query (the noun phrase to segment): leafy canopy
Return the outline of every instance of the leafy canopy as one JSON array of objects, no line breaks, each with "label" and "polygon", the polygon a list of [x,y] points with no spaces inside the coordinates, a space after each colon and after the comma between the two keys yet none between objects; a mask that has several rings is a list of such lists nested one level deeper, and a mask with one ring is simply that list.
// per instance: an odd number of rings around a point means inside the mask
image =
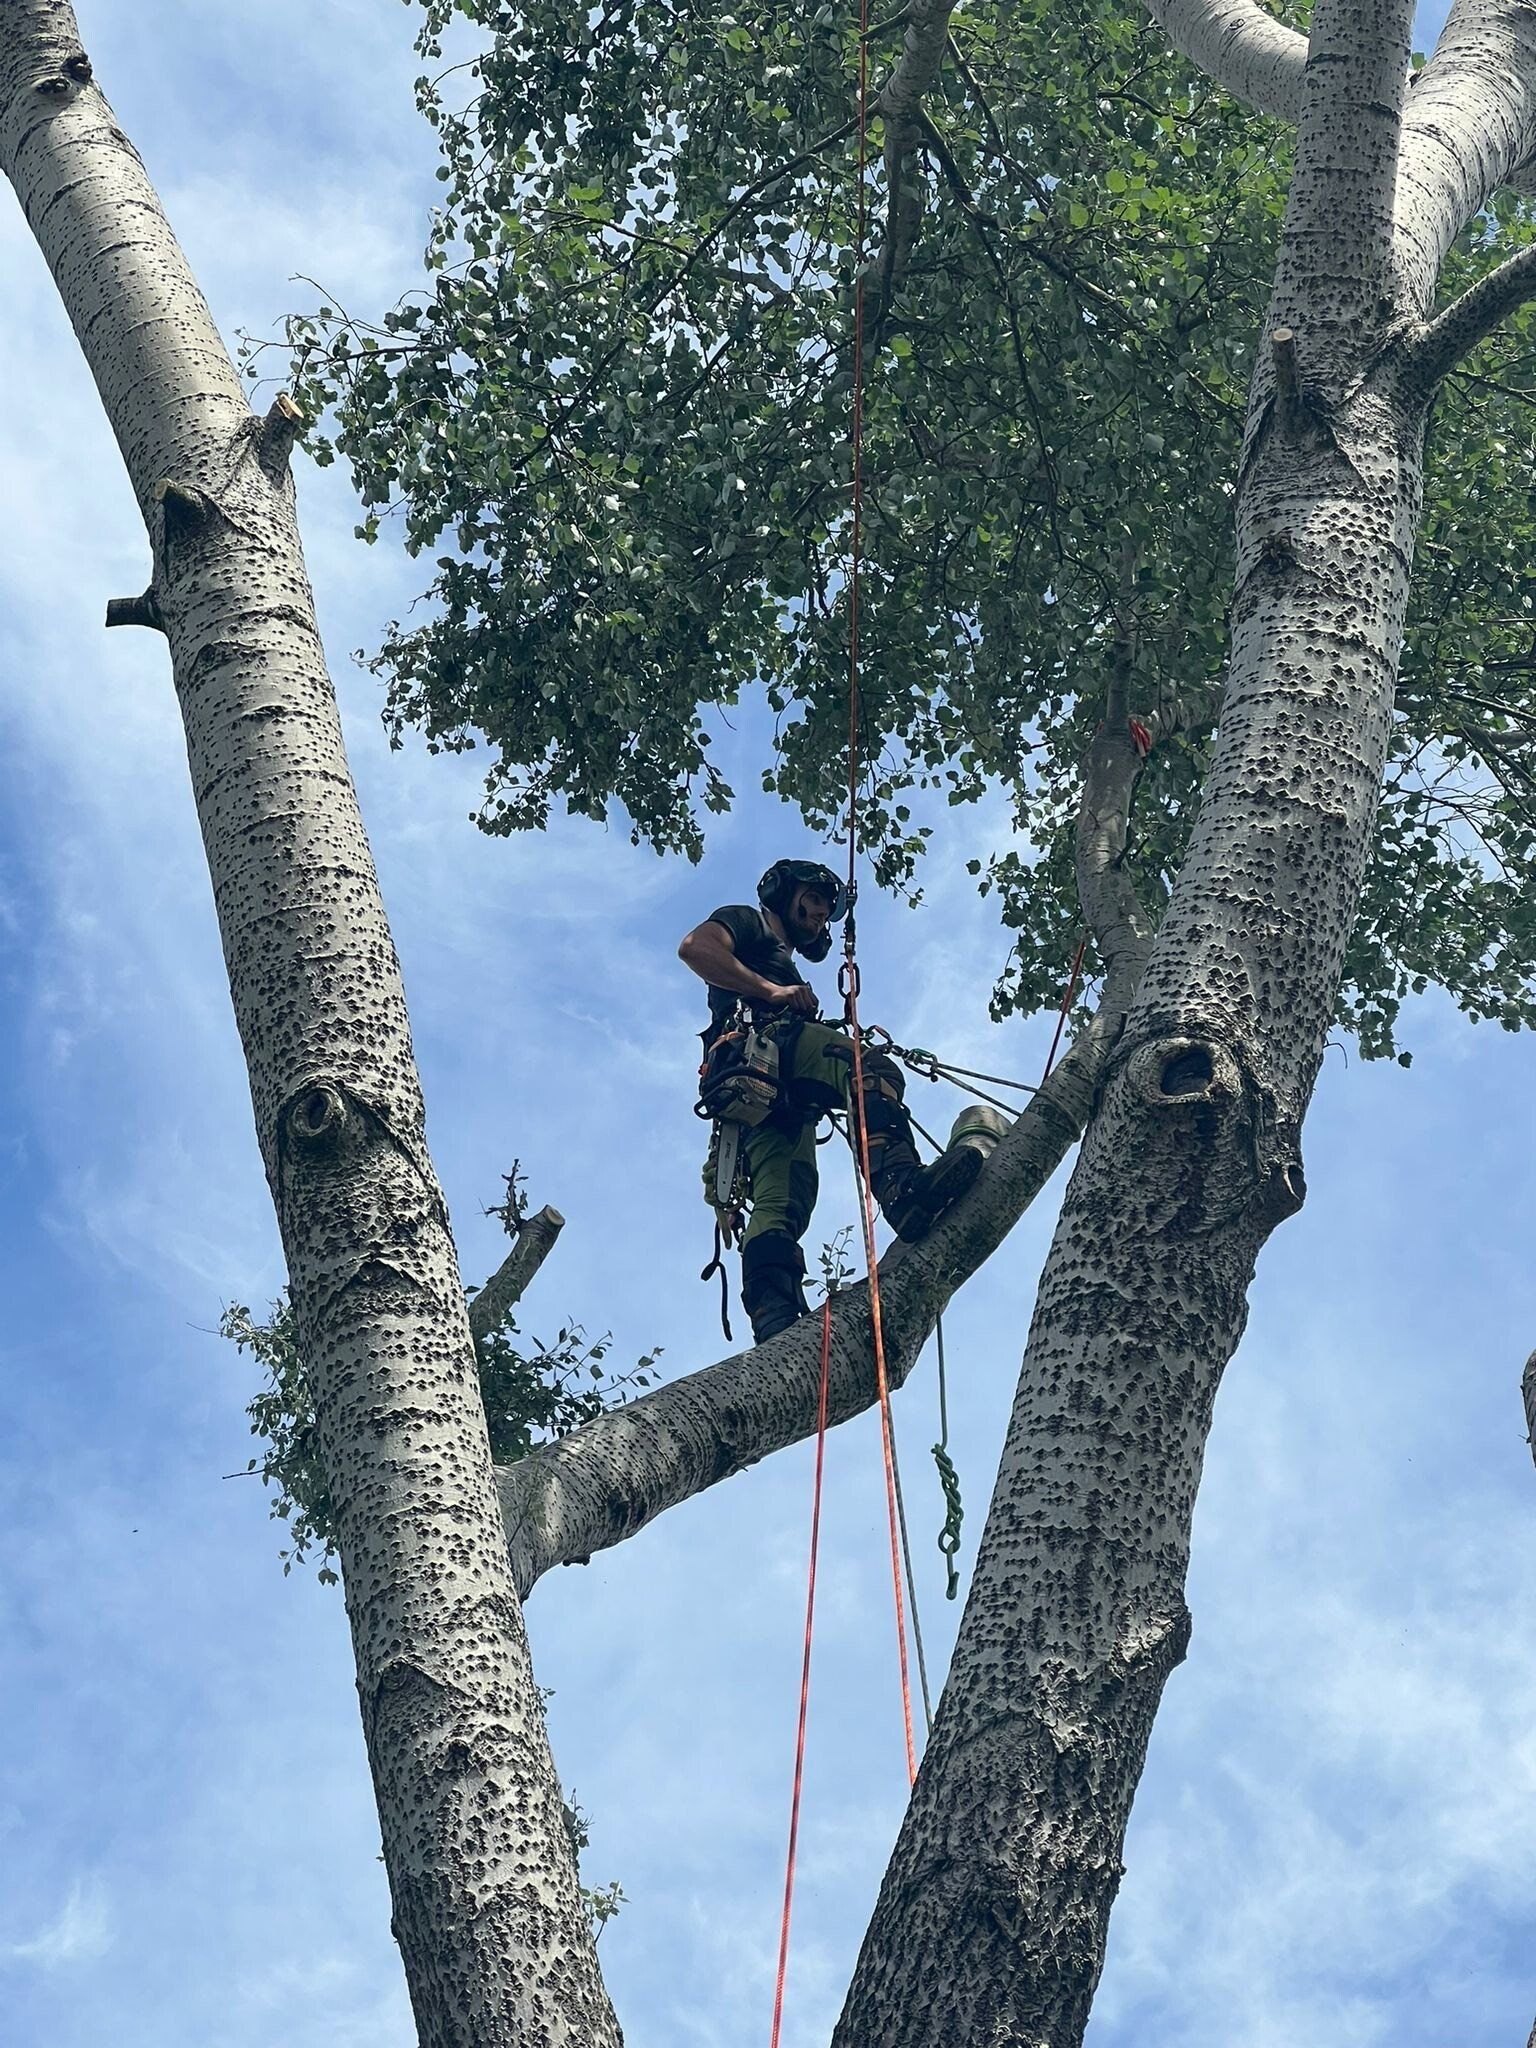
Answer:
[{"label": "leafy canopy", "polygon": [[[290,322],[302,396],[357,479],[369,539],[397,515],[410,552],[432,560],[428,600],[374,655],[394,739],[418,727],[432,749],[490,748],[480,824],[496,834],[542,825],[555,805],[598,819],[620,806],[637,840],[698,857],[707,818],[734,798],[711,752],[735,706],[759,699],[774,725],[762,782],[828,831],[844,803],[852,285],[859,265],[855,26],[848,6],[710,8],[691,0],[424,1],[419,50],[441,68],[447,36],[475,35],[477,57],[417,83],[443,151],[424,284],[375,321],[328,307]],[[864,829],[883,882],[911,884],[937,796],[960,805],[1000,786],[1029,850],[974,863],[1015,941],[993,1003],[998,1012],[1054,1002],[1079,924],[1069,856],[1080,760],[1101,707],[1110,644],[1133,650],[1132,710],[1219,680],[1224,654],[1231,497],[1248,373],[1285,197],[1286,137],[1199,82],[1130,0],[984,0],[953,15],[951,44],[907,178],[922,199],[916,242],[890,235],[879,122],[870,134],[865,542]],[[1389,1053],[1402,996],[1436,981],[1468,1011],[1515,1027],[1536,1015],[1536,913],[1519,880],[1536,844],[1529,428],[1533,396],[1528,319],[1446,391],[1436,424],[1421,570],[1376,853],[1340,1006],[1368,1054]],[[1160,749],[1140,787],[1132,862],[1152,908],[1167,898],[1208,760],[1208,732]],[[1455,287],[1531,231],[1524,213],[1502,202],[1452,261]],[[900,56],[899,9],[868,35],[875,92]]]}]

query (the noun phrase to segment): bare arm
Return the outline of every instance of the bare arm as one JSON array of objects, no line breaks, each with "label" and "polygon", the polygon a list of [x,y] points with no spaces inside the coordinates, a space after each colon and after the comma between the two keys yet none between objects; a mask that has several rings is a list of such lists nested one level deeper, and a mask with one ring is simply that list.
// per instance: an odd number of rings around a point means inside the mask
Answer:
[{"label": "bare arm", "polygon": [[785,1006],[813,1015],[817,1006],[815,995],[807,984],[777,984],[752,971],[737,957],[733,939],[725,926],[708,920],[687,934],[679,946],[679,958],[708,985],[765,1005]]}]

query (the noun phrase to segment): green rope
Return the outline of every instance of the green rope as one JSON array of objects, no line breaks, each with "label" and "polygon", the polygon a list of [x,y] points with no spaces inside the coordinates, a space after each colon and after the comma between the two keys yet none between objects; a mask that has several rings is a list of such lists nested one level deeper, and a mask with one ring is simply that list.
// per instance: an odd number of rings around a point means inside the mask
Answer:
[{"label": "green rope", "polygon": [[946,1598],[952,1601],[958,1597],[960,1577],[954,1561],[962,1541],[963,1506],[958,1474],[948,1451],[947,1380],[942,1316],[936,1319],[938,1357],[938,1385],[941,1427],[941,1440],[932,1450],[945,1500],[946,1514],[944,1525],[937,1539],[938,1546],[945,1559],[947,1574]]}]

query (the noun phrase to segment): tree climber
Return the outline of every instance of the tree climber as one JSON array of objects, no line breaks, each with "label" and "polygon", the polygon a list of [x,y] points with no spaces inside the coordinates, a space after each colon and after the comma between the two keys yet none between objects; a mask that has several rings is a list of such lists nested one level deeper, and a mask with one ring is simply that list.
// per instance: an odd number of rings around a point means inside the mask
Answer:
[{"label": "tree climber", "polygon": [[[704,1035],[707,1062],[741,1008],[778,1047],[779,1090],[771,1112],[744,1134],[751,1213],[742,1244],[742,1297],[757,1343],[776,1334],[807,1312],[802,1245],[817,1195],[816,1126],[822,1115],[849,1108],[853,1087],[853,1045],[845,1029],[819,1021],[819,1000],[794,961],[795,952],[816,963],[828,957],[832,927],[850,908],[845,884],[820,862],[780,859],[758,883],[759,908],[740,904],[719,908],[682,940],[678,955],[709,987],[710,1026]],[[926,1168],[919,1164],[899,1067],[879,1050],[862,1052],[863,1092],[872,1191],[887,1220],[902,1240],[918,1240],[971,1187],[982,1155],[968,1146],[953,1146]]]}]

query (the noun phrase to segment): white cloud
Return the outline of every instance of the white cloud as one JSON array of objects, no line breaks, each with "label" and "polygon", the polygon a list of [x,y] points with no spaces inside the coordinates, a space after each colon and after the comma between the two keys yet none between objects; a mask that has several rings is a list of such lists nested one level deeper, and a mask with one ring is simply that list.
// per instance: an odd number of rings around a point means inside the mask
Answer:
[{"label": "white cloud", "polygon": [[0,1945],[0,1959],[14,1964],[29,1964],[45,1970],[56,1970],[75,1963],[94,1961],[109,1951],[114,1941],[113,1918],[106,1894],[98,1879],[76,1879],[56,1917],[29,1938]]}]

